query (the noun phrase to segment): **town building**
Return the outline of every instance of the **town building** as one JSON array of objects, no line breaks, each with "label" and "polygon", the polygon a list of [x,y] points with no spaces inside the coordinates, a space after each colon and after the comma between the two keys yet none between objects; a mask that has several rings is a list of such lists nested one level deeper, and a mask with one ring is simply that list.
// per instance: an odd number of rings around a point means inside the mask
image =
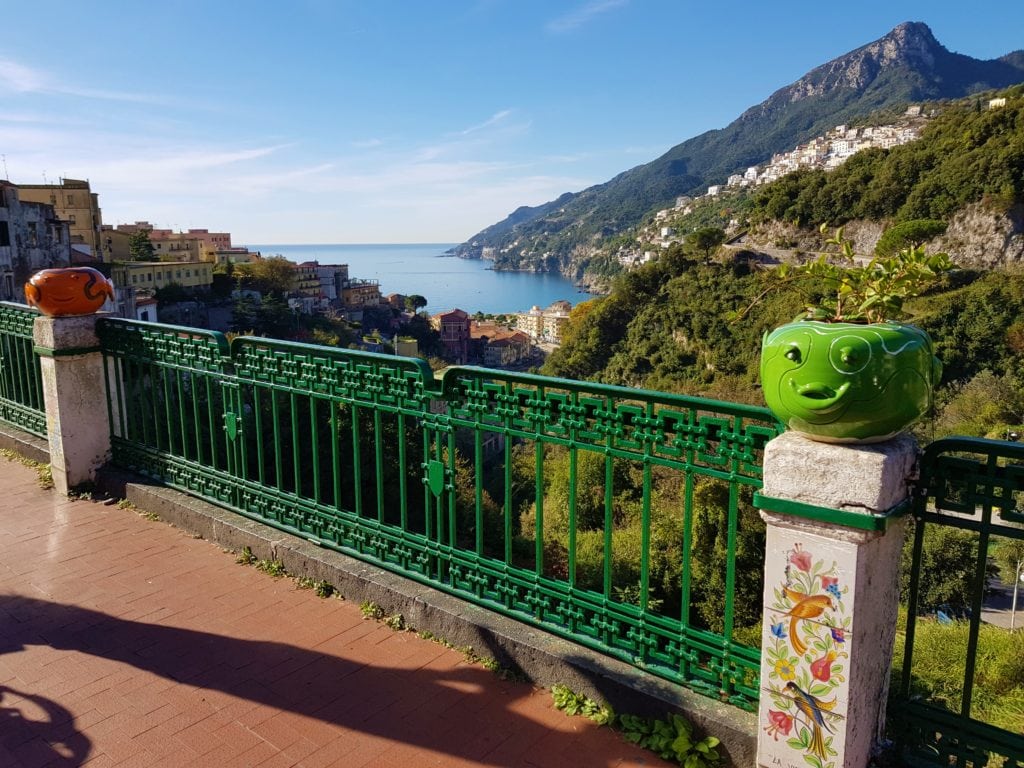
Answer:
[{"label": "town building", "polygon": [[342,301],[345,307],[362,309],[371,306],[378,306],[381,302],[381,295],[378,280],[346,279],[342,286]]},{"label": "town building", "polygon": [[347,264],[331,265],[323,265],[317,262],[317,270],[320,282],[320,291],[325,300],[329,302],[337,301],[342,295],[344,285],[349,281],[349,268]]},{"label": "town building", "polygon": [[558,300],[544,310],[535,305],[527,312],[516,314],[516,327],[533,339],[556,344],[560,344],[565,327],[568,323],[572,306],[570,302],[563,300]]},{"label": "town building", "polygon": [[465,364],[469,357],[470,327],[470,316],[461,309],[456,308],[449,311],[436,314],[431,319],[432,326],[439,332],[448,357],[457,364]]},{"label": "town building", "polygon": [[530,338],[524,333],[520,331],[512,331],[500,333],[488,340],[484,348],[482,358],[485,365],[491,367],[506,367],[518,364],[530,356],[532,348]]},{"label": "town building", "polygon": [[245,263],[253,260],[254,255],[246,249],[232,246],[230,233],[212,232],[206,229],[190,229],[184,232],[157,228],[147,221],[137,221],[131,224],[102,225],[100,233],[102,260],[110,262],[130,260],[130,237],[140,231],[147,233],[155,255],[162,260],[222,263]]},{"label": "town building", "polygon": [[20,196],[20,188],[0,179],[0,300],[24,302],[23,284],[39,269],[70,266],[72,258],[69,223],[59,218],[53,206],[49,204],[23,201]]},{"label": "town building", "polygon": [[100,236],[102,220],[97,194],[91,192],[89,181],[84,180],[61,179],[59,184],[49,184],[35,185],[18,184],[20,200],[24,202],[42,203],[52,206],[56,213],[56,217],[68,224],[71,244],[85,247],[87,254],[101,261]]},{"label": "town building", "polygon": [[136,290],[154,291],[175,283],[185,288],[198,289],[209,288],[212,284],[212,264],[204,263],[160,261],[129,261],[115,264],[112,270],[112,278],[116,286],[132,287]]},{"label": "town building", "polygon": [[297,264],[292,264],[296,274],[293,283],[293,289],[299,296],[319,300],[323,298],[319,266],[317,261],[307,261]]},{"label": "town building", "polygon": [[396,355],[406,357],[418,357],[418,343],[416,339],[412,337],[405,337],[395,336],[393,344]]}]

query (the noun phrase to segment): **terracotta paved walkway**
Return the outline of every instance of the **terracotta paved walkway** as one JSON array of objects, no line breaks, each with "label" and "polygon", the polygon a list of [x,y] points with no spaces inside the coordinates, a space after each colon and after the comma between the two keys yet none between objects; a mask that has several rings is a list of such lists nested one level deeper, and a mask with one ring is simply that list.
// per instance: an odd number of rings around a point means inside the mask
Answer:
[{"label": "terracotta paved walkway", "polygon": [[290,579],[276,579],[242,565],[214,545],[128,510],[87,501],[71,501],[38,487],[34,471],[0,457],[0,766],[217,766],[345,766],[532,766],[543,767],[663,765],[656,758],[622,741],[615,733],[554,710],[548,693],[525,684],[508,683],[442,646],[362,618],[358,606],[339,599],[320,599]]}]

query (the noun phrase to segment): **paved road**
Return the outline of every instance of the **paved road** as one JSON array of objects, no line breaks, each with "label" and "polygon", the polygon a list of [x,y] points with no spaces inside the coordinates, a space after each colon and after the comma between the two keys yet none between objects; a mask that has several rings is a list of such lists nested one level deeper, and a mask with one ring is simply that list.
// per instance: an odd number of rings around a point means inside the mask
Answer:
[{"label": "paved road", "polygon": [[506,682],[443,646],[362,618],[358,607],[340,599],[321,599],[287,579],[275,579],[241,564],[215,546],[131,511],[88,501],[72,501],[38,487],[33,471],[0,457],[0,767],[14,768],[45,766],[248,767],[527,766],[556,768],[666,765],[609,731],[553,710],[549,693],[526,684]]}]

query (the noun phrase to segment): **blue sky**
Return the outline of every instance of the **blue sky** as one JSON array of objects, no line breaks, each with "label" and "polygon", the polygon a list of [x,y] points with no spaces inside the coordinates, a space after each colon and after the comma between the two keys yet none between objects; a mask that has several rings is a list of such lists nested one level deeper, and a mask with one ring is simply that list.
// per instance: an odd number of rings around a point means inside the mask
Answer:
[{"label": "blue sky", "polygon": [[108,224],[146,219],[160,227],[230,230],[236,243],[459,242],[516,209],[603,182],[708,129],[718,128],[818,64],[879,37],[904,20],[925,21],[946,48],[982,59],[1024,48],[1024,3],[988,0],[965,2],[693,2],[686,0],[289,0],[285,2],[202,0],[68,2],[53,0],[45,4],[5,3],[0,44],[0,149],[11,182],[34,183],[66,177],[91,179]]}]

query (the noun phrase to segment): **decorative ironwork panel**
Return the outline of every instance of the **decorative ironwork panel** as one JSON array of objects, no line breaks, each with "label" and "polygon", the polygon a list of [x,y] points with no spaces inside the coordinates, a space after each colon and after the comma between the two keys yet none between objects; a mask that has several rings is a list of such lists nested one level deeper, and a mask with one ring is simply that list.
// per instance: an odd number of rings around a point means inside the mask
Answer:
[{"label": "decorative ironwork panel", "polygon": [[42,437],[46,437],[46,420],[39,357],[34,353],[33,336],[33,323],[39,313],[29,306],[0,301],[0,419],[28,432]]},{"label": "decorative ironwork panel", "polygon": [[[981,661],[986,644],[1006,629],[982,624],[982,609],[992,575],[991,556],[1000,543],[1024,542],[1024,446],[1008,442],[971,438],[947,438],[928,445],[922,459],[919,489],[914,499],[915,524],[911,574],[907,600],[907,621],[900,682],[890,709],[890,731],[909,761],[917,765],[969,768],[999,765],[1009,768],[1024,767],[1024,737],[1019,726],[1012,731],[997,727],[990,720],[999,717],[988,696],[978,694],[985,670],[993,661]],[[963,585],[968,596],[968,605],[929,605],[922,567],[926,539],[931,535],[957,528],[956,540],[973,550],[968,584]],[[940,644],[962,663],[962,669],[947,669],[940,689],[930,685],[914,665],[926,652],[920,647],[927,638]]]},{"label": "decorative ironwork panel", "polygon": [[[235,338],[228,347],[218,333],[110,319],[100,325],[108,373],[114,462],[263,522],[329,546],[565,637],[737,706],[752,708],[758,694],[759,652],[753,627],[735,620],[739,608],[758,601],[763,544],[740,544],[737,530],[762,524],[748,498],[761,484],[761,453],[782,427],[763,409],[630,389],[474,368],[450,368],[439,384],[424,361],[267,339]],[[700,544],[723,555],[703,566],[718,579],[714,584],[691,584],[690,565],[695,536],[693,497],[699,496],[704,533],[720,539]],[[698,595],[707,604],[700,619],[694,606]],[[709,627],[710,613],[722,626]]]}]

